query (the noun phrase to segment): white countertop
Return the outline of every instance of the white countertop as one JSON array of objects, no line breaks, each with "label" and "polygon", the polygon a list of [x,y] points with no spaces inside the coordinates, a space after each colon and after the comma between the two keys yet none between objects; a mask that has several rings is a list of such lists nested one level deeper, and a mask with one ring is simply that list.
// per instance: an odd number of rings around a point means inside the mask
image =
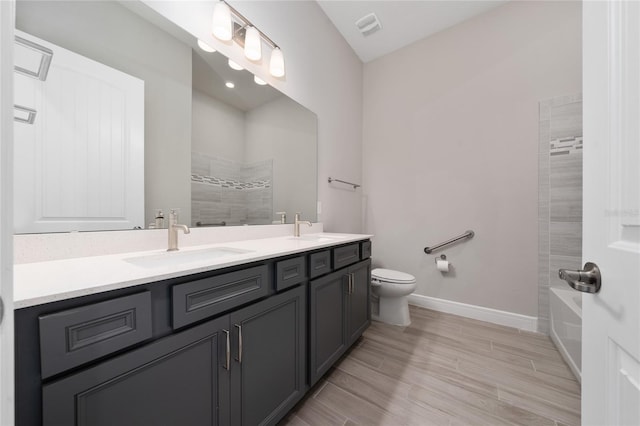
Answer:
[{"label": "white countertop", "polygon": [[[238,241],[187,247],[179,251],[170,253],[165,250],[158,250],[76,258],[14,265],[14,308],[18,309],[138,285],[267,259],[368,239],[373,236],[362,234],[307,234],[299,239],[291,236]],[[175,253],[182,257],[188,252],[196,252],[218,247],[250,251],[246,253],[234,253],[211,259],[189,260],[185,262],[176,262],[170,258]],[[140,266],[126,259],[147,257],[145,256],[167,256],[166,264],[161,261],[154,266]],[[312,241],[317,237],[320,241]]]}]

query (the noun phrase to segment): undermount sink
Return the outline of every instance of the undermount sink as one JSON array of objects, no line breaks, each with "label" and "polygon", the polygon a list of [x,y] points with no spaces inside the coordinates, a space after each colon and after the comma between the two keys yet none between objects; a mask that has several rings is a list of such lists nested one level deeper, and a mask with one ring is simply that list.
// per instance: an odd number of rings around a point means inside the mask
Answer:
[{"label": "undermount sink", "polygon": [[331,242],[340,240],[346,237],[335,235],[317,235],[309,234],[307,235],[303,235],[299,237],[293,237],[288,239],[293,240],[297,240],[322,243],[323,242]]},{"label": "undermount sink", "polygon": [[134,265],[146,268],[153,268],[202,262],[203,261],[217,259],[224,257],[254,252],[251,250],[247,250],[225,247],[216,247],[210,248],[194,250],[166,252],[156,254],[127,258],[122,260]]}]

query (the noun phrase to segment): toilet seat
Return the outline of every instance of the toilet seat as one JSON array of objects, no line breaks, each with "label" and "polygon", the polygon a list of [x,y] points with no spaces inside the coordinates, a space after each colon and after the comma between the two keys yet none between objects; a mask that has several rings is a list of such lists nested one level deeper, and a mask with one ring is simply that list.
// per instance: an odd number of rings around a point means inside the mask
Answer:
[{"label": "toilet seat", "polygon": [[376,268],[371,271],[372,283],[375,282],[379,283],[384,282],[398,284],[412,284],[416,282],[415,277],[409,274],[403,272],[387,269],[380,268]]}]

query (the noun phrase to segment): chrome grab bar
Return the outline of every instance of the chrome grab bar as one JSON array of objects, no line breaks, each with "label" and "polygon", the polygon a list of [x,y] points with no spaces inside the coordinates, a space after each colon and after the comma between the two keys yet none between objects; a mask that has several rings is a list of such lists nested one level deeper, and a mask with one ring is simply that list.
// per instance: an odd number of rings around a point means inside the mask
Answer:
[{"label": "chrome grab bar", "polygon": [[336,182],[337,182],[353,186],[353,189],[358,189],[356,188],[361,187],[361,185],[346,181],[329,177],[328,180],[329,183]]},{"label": "chrome grab bar", "polygon": [[432,253],[433,251],[463,239],[469,239],[473,238],[475,234],[473,230],[468,230],[463,234],[431,247],[426,247],[424,248],[424,252],[428,254]]},{"label": "chrome grab bar", "polygon": [[218,222],[220,223],[204,223],[200,221],[199,221],[197,222],[196,223],[196,227],[209,227],[226,226],[226,222],[224,221]]}]

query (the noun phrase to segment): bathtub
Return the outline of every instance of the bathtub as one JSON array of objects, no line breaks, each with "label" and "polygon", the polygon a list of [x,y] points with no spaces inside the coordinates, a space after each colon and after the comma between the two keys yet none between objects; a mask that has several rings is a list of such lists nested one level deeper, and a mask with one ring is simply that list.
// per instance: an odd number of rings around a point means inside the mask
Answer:
[{"label": "bathtub", "polygon": [[561,288],[550,288],[550,332],[551,338],[576,377],[579,382],[581,382],[581,347],[582,325],[582,294],[570,288],[565,289]]}]

